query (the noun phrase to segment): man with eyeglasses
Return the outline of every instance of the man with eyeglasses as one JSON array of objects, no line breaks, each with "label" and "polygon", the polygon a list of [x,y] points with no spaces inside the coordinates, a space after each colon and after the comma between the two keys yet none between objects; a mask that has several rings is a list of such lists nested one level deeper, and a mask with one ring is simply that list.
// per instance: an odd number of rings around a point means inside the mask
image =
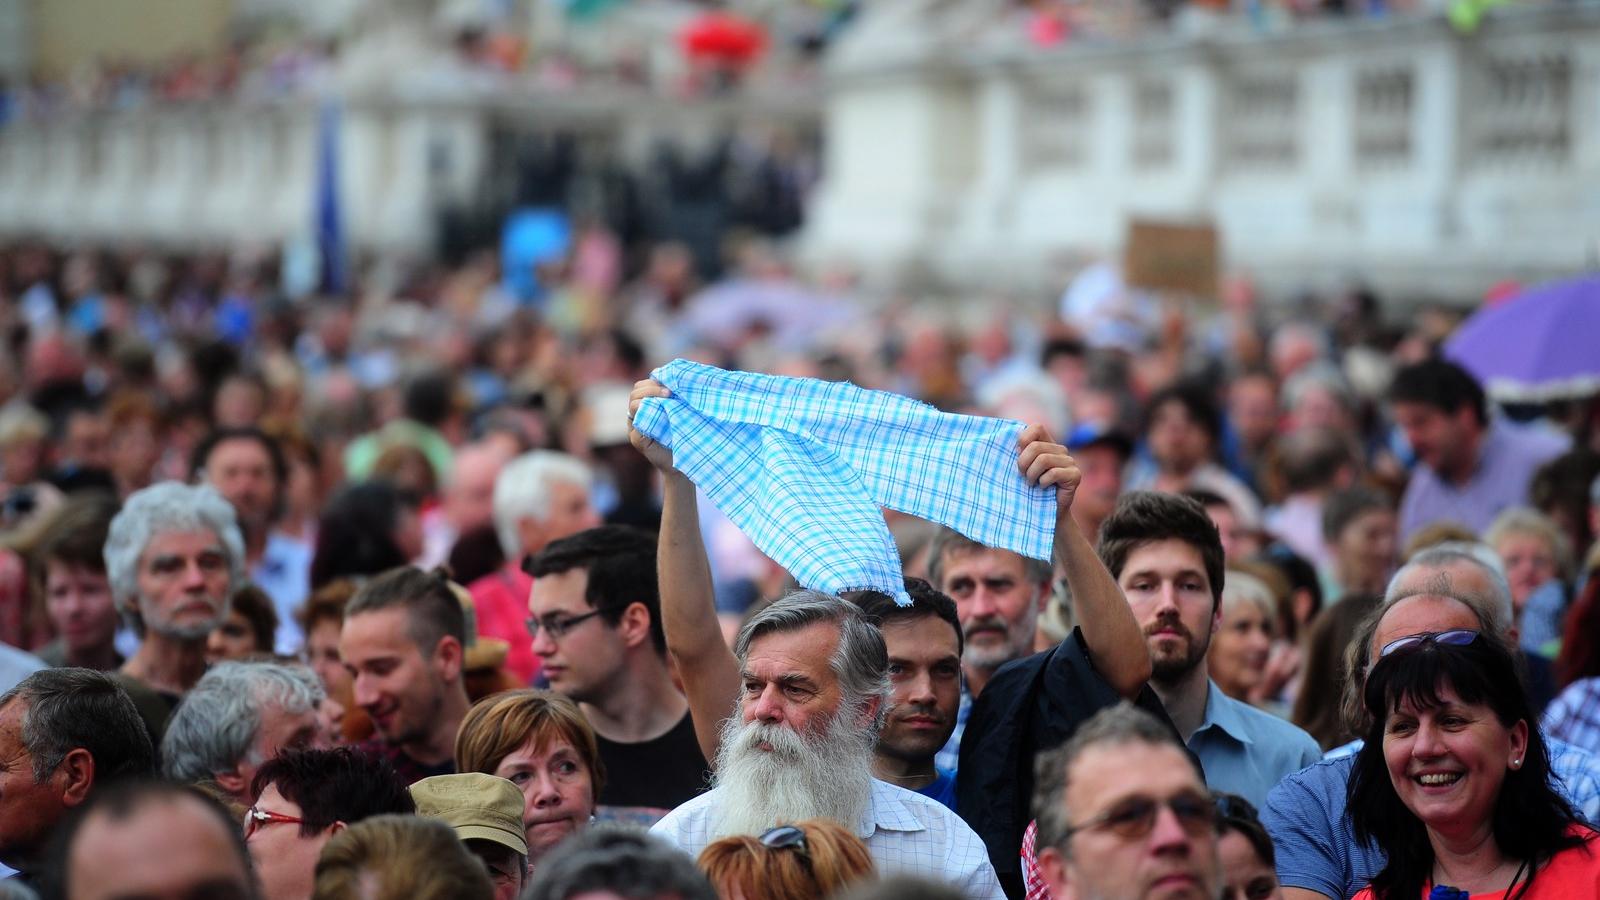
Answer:
[{"label": "man with eyeglasses", "polygon": [[637,529],[614,525],[590,529],[553,542],[527,562],[526,571],[534,578],[529,603],[532,645],[551,688],[575,700],[593,728],[606,775],[597,813],[600,819],[649,825],[705,789],[709,768],[697,742],[688,702],[674,683],[666,652],[657,582],[655,537]]},{"label": "man with eyeglasses", "polygon": [[[1382,604],[1361,624],[1346,656],[1354,676],[1347,683],[1341,708],[1351,733],[1366,734],[1370,726],[1362,700],[1366,674],[1373,661],[1394,650],[1426,639],[1449,644],[1491,639],[1514,649],[1517,639],[1509,587],[1490,548],[1481,544],[1444,544],[1419,553],[1392,578]],[[1376,846],[1356,840],[1346,808],[1347,787],[1362,740],[1332,750],[1325,759],[1283,779],[1269,794],[1260,818],[1273,838],[1279,877],[1287,900],[1344,900],[1359,891],[1386,863]],[[1600,821],[1600,762],[1590,753],[1556,740],[1547,740],[1557,787],[1585,820]]]},{"label": "man with eyeglasses", "polygon": [[444,576],[405,566],[386,573],[365,584],[348,604],[340,636],[340,656],[351,675],[353,701],[369,714],[376,731],[374,738],[360,745],[360,749],[388,760],[408,785],[429,776],[455,773],[454,739],[469,706],[462,673],[466,635],[465,614]]},{"label": "man with eyeglasses", "polygon": [[252,784],[253,805],[244,814],[243,835],[267,900],[307,900],[312,894],[317,860],[326,842],[349,825],[378,814],[414,814],[415,804],[405,785],[388,764],[347,748],[328,750],[289,750],[262,765]]},{"label": "man with eyeglasses", "polygon": [[1144,898],[1210,900],[1219,896],[1224,881],[1218,856],[1217,809],[1196,765],[1167,725],[1127,703],[1098,712],[1062,746],[1039,756],[1033,805],[1038,824],[1039,867],[1054,900]]}]

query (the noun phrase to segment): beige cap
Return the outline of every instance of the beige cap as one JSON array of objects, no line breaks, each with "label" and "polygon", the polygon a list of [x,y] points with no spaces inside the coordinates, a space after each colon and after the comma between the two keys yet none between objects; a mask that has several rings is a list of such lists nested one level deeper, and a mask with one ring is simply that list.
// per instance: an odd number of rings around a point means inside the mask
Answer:
[{"label": "beige cap", "polygon": [[524,799],[520,790],[508,780],[483,773],[464,773],[425,778],[412,784],[409,789],[419,815],[438,819],[453,827],[461,840],[478,839],[493,841],[526,856],[529,852],[522,820]]}]

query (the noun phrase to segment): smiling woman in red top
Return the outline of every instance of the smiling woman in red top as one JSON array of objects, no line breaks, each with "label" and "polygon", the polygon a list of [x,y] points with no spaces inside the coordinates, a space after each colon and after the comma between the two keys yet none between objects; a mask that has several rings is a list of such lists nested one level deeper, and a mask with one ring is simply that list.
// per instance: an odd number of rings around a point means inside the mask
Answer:
[{"label": "smiling woman in red top", "polygon": [[1377,842],[1389,861],[1356,900],[1406,900],[1426,896],[1516,900],[1600,896],[1600,842],[1551,785],[1548,753],[1510,651],[1490,636],[1466,629],[1406,636],[1385,645],[1367,680],[1365,703],[1374,720],[1350,781],[1349,806],[1357,836]]}]

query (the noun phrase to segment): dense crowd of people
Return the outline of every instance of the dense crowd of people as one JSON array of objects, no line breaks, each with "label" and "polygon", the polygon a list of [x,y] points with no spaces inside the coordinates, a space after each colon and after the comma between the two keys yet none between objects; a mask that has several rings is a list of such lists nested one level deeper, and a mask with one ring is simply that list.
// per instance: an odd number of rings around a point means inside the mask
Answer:
[{"label": "dense crowd of people", "polygon": [[706,286],[681,245],[607,256],[580,239],[567,258],[541,264],[534,296],[512,292],[491,257],[450,268],[368,262],[348,296],[288,296],[274,258],[0,247],[0,334],[0,859],[16,873],[2,889],[51,897],[477,898],[1162,897],[1410,898],[1441,889],[1533,900],[1600,893],[1599,580],[1600,458],[1594,399],[1503,407],[1440,349],[1457,316],[1425,308],[1402,324],[1369,293],[1266,310],[1237,282],[1214,313],[1141,295],[1102,266],[1073,282],[1056,310],[933,308],[867,301],[845,273],[806,283],[767,246],[744,246],[725,281]]}]

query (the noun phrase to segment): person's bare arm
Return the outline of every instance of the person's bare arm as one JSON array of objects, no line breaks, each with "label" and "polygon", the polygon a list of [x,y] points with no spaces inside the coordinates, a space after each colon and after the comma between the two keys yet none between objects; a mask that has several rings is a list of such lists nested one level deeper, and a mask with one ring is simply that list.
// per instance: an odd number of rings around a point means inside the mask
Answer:
[{"label": "person's bare arm", "polygon": [[1095,667],[1120,696],[1135,698],[1152,673],[1152,666],[1143,633],[1118,585],[1070,515],[1071,506],[1081,478],[1081,472],[1064,446],[1051,442],[1043,425],[1031,425],[1019,436],[1019,465],[1030,481],[1041,486],[1056,485],[1058,501],[1054,554],[1065,570],[1078,621]]},{"label": "person's bare arm", "polygon": [[[662,622],[668,651],[675,661],[685,689],[698,742],[707,761],[714,764],[719,745],[720,725],[741,690],[738,662],[723,637],[716,611],[709,561],[699,529],[696,488],[689,479],[673,467],[672,452],[636,430],[630,428],[630,440],[662,474],[664,481],[663,507],[658,549],[658,576]],[[657,382],[648,379],[637,383],[631,395],[630,418],[642,398],[670,396],[668,391]]]}]

